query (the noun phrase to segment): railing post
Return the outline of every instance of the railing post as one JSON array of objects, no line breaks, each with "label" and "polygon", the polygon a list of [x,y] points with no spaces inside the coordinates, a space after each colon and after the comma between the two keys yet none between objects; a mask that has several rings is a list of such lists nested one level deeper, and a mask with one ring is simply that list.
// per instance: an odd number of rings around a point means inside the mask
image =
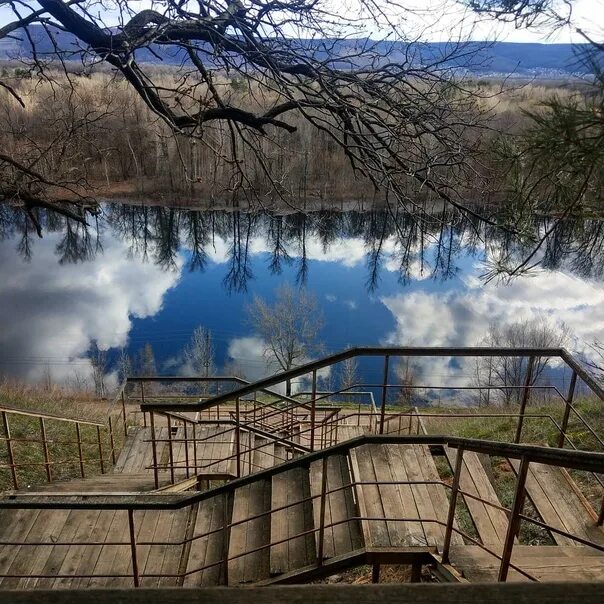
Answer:
[{"label": "railing post", "polygon": [[197,461],[197,452],[196,423],[193,423],[193,449],[194,463],[193,463],[195,471],[195,475],[197,475],[198,470]]},{"label": "railing post", "polygon": [[190,478],[189,459],[189,451],[188,446],[189,448],[188,438],[187,421],[183,421],[183,426],[185,445],[185,456],[186,474],[186,478]]},{"label": "railing post", "polygon": [[602,526],[604,523],[604,497],[603,495],[600,508],[600,512],[598,517],[597,524],[598,526]]},{"label": "railing post", "polygon": [[389,367],[389,355],[385,355],[384,362],[384,376],[382,390],[382,397],[380,418],[380,422],[379,433],[383,435],[385,415],[385,411],[387,396],[387,390]]},{"label": "railing post", "polygon": [[98,426],[98,424],[96,428],[97,432],[97,438],[99,454],[99,459],[101,475],[105,473],[104,466],[102,439],[100,426]]},{"label": "railing post", "polygon": [[123,423],[124,435],[126,438],[128,434],[127,431],[127,420],[126,413],[125,398],[124,391],[122,388],[121,397],[122,409]]},{"label": "railing post", "polygon": [[174,460],[173,453],[172,430],[171,418],[168,414],[167,418],[168,432],[169,454],[170,473],[171,479],[171,483],[173,484],[175,483]]},{"label": "railing post", "polygon": [[137,556],[137,552],[135,530],[133,514],[133,510],[128,508],[128,516],[129,530],[131,551],[132,565],[132,571],[133,575],[134,587],[139,588],[139,572]]},{"label": "railing post", "polygon": [[223,494],[223,525],[222,534],[223,536],[222,541],[223,573],[223,584],[228,586],[228,562],[229,540],[229,533],[228,529],[229,521],[229,495],[226,490]]},{"label": "railing post", "polygon": [[40,429],[42,441],[43,450],[46,474],[48,482],[52,482],[52,475],[49,454],[48,446],[47,437],[44,419],[43,417],[40,417]]},{"label": "railing post", "polygon": [[321,500],[320,501],[320,519],[318,541],[318,565],[322,566],[323,562],[325,522],[326,501],[327,481],[327,457],[323,457],[322,464]]},{"label": "railing post", "polygon": [[81,438],[80,425],[77,421],[75,425],[76,427],[76,436],[77,438],[78,452],[80,469],[81,477],[85,479],[84,462],[83,464],[82,445]]},{"label": "railing post", "polygon": [[140,383],[141,397],[141,403],[143,404],[145,403],[144,388],[144,384],[142,380],[138,383]]},{"label": "railing post", "polygon": [[449,563],[449,553],[454,521],[458,495],[459,491],[460,477],[463,464],[463,458],[464,450],[462,446],[457,449],[457,455],[452,485],[451,496],[449,506],[447,522],[445,532],[442,554],[442,562],[445,564]]},{"label": "railing post", "polygon": [[2,410],[2,418],[4,430],[6,438],[7,450],[13,483],[15,489],[19,489],[19,485],[16,470],[13,450],[10,430],[8,418],[6,412]]},{"label": "railing post", "polygon": [[150,428],[151,432],[152,454],[153,464],[154,480],[155,488],[158,489],[159,487],[158,466],[156,436],[155,432],[154,413],[152,410],[150,413]]},{"label": "railing post", "polygon": [[514,442],[517,444],[520,442],[525,410],[529,397],[531,381],[534,367],[535,357],[531,356],[528,363],[522,397],[518,421],[517,429]]},{"label": "railing post", "polygon": [[109,433],[110,441],[111,453],[112,465],[116,465],[115,447],[113,431],[112,416],[111,418],[111,414],[108,418]]},{"label": "railing post", "polygon": [[315,433],[316,411],[316,396],[317,378],[317,374],[316,370],[313,370],[312,375],[312,390],[311,409],[310,418],[311,422],[310,439],[310,451],[313,452],[315,445]]},{"label": "railing post", "polygon": [[236,450],[236,474],[238,478],[241,476],[241,457],[240,434],[240,400],[238,396],[236,399],[236,428],[235,432]]},{"label": "railing post", "polygon": [[558,445],[559,448],[563,448],[565,443],[567,430],[571,407],[573,400],[577,377],[576,371],[573,371],[571,379],[567,396],[565,402],[565,408],[563,418],[561,424],[561,430]]},{"label": "railing post", "polygon": [[505,582],[507,578],[511,557],[514,540],[519,531],[520,523],[520,515],[524,503],[525,497],[524,489],[529,465],[529,459],[525,456],[523,456],[519,467],[516,486],[513,503],[511,508],[505,540],[502,553],[502,557],[498,577],[498,582]]}]

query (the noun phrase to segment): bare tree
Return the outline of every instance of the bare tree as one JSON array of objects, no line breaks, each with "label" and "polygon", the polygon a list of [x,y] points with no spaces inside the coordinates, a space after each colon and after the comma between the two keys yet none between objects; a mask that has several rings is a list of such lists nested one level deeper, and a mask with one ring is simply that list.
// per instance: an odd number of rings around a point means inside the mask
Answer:
[{"label": "bare tree", "polygon": [[157,369],[154,351],[152,346],[150,343],[146,343],[139,351],[138,358],[138,374],[144,376],[153,376],[157,375]]},{"label": "bare tree", "polygon": [[[522,387],[526,382],[529,358],[519,357],[484,357],[476,361],[475,374],[475,385],[479,391],[480,403],[496,402],[498,399],[507,406],[519,403],[523,393]],[[542,317],[529,319],[509,324],[499,325],[492,323],[485,338],[480,342],[480,346],[520,348],[562,348],[569,339],[569,328],[564,324],[556,326]],[[546,357],[538,357],[534,363],[529,386],[535,386],[543,375],[551,360]],[[493,388],[487,390],[486,386],[495,387],[500,396],[493,395]]]},{"label": "bare tree", "polygon": [[[220,172],[230,176],[222,194],[238,194],[259,204],[269,196],[291,203],[292,193],[284,186],[286,170],[280,161],[281,149],[306,124],[344,155],[355,177],[365,179],[391,203],[415,207],[423,214],[423,201],[432,196],[475,216],[477,212],[464,201],[464,183],[477,177],[479,137],[466,134],[483,123],[475,95],[460,76],[462,69],[482,60],[476,57],[476,45],[468,46],[459,40],[438,47],[425,45],[417,39],[417,31],[403,29],[412,10],[393,0],[357,0],[343,12],[337,3],[308,0],[279,1],[269,0],[162,0],[143,10],[135,0],[85,1],[78,0],[40,0],[36,3],[2,2],[16,17],[0,29],[0,38],[19,36],[29,39],[34,70],[40,77],[53,78],[49,65],[50,60],[70,77],[64,63],[75,58],[89,69],[101,63],[136,93],[164,130],[174,136],[194,139],[216,156]],[[22,204],[37,227],[36,206],[55,207],[79,220],[84,218],[69,206],[82,198],[83,180],[41,169],[49,152],[41,150],[31,155],[2,153],[2,198]],[[181,57],[181,68],[171,81],[159,80],[156,71],[138,57],[162,57],[170,55]],[[36,42],[27,31],[33,24],[41,27],[52,51],[36,52]],[[3,87],[17,105],[25,102],[14,88],[5,83]],[[72,34],[75,44],[62,49],[57,34]],[[212,177],[190,170],[186,177],[191,181]],[[268,178],[268,190],[257,190],[257,176]],[[224,73],[238,86],[223,84]],[[116,26],[107,27],[105,19],[117,19]],[[83,126],[97,118],[86,116]],[[369,37],[379,30],[378,41]]]},{"label": "bare tree", "polygon": [[107,368],[107,350],[100,349],[96,340],[92,340],[89,356],[92,368],[92,374],[94,385],[96,395],[100,397],[106,396],[106,390],[105,379]]},{"label": "bare tree", "polygon": [[132,375],[133,371],[132,362],[125,348],[121,348],[117,363],[118,379],[120,384],[125,382],[128,377]]},{"label": "bare tree", "polygon": [[[210,330],[202,326],[198,326],[194,331],[190,340],[186,346],[183,353],[186,366],[192,371],[192,375],[207,377],[215,374],[215,354],[212,334]],[[203,381],[200,385],[201,392],[204,394],[208,392],[209,384]]]},{"label": "bare tree", "polygon": [[345,360],[340,363],[340,389],[349,392],[358,384],[360,379],[358,371],[359,367],[357,358],[352,357]]},{"label": "bare tree", "polygon": [[412,404],[416,397],[416,392],[413,387],[415,383],[415,374],[413,368],[409,363],[409,357],[398,358],[394,368],[394,372],[397,382],[400,386],[397,397],[399,404],[407,406]]},{"label": "bare tree", "polygon": [[305,289],[294,290],[290,285],[283,285],[276,290],[276,298],[272,305],[256,295],[253,302],[246,307],[249,320],[255,331],[265,344],[264,357],[270,363],[275,363],[281,370],[286,371],[303,362],[312,356],[321,352],[323,348],[319,340],[319,335],[323,326],[323,316],[315,296]]}]

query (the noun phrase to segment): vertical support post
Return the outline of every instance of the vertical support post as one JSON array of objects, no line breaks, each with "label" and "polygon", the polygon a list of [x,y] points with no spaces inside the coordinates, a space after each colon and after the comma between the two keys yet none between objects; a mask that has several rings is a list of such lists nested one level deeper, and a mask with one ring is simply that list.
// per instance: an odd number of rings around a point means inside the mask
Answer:
[{"label": "vertical support post", "polygon": [[604,498],[603,496],[597,523],[598,526],[602,526],[604,523]]},{"label": "vertical support post", "polygon": [[323,457],[322,464],[322,477],[321,488],[320,511],[320,519],[318,541],[318,565],[322,567],[324,555],[324,544],[325,522],[326,501],[327,481],[327,457]]},{"label": "vertical support post", "polygon": [[40,428],[44,458],[44,462],[47,479],[48,482],[52,482],[52,475],[49,454],[47,437],[44,418],[40,416]]},{"label": "vertical support post", "polygon": [[461,446],[457,451],[457,455],[454,473],[450,500],[442,554],[442,560],[444,564],[449,563],[449,553],[456,507],[459,490],[460,477],[463,464],[463,458],[464,450]]},{"label": "vertical support post", "polygon": [[528,363],[525,380],[522,398],[520,408],[517,429],[514,442],[519,443],[521,438],[521,434],[523,425],[525,410],[529,397],[531,381],[534,367],[535,357],[531,356]]},{"label": "vertical support post", "polygon": [[137,556],[137,552],[133,511],[132,509],[128,509],[128,517],[129,529],[131,552],[132,568],[134,587],[139,588],[139,572]]},{"label": "vertical support post", "polygon": [[6,440],[7,451],[13,484],[15,489],[19,489],[19,485],[16,470],[10,430],[8,418],[6,412],[2,410],[2,418],[3,424]]},{"label": "vertical support post", "polygon": [[152,452],[154,479],[155,488],[158,489],[159,487],[158,466],[157,451],[157,447],[155,429],[154,413],[151,410],[150,415],[150,426],[151,432]]},{"label": "vertical support post", "polygon": [[413,565],[412,563],[411,574],[411,583],[417,583],[421,582],[421,578],[422,564],[420,563],[414,563]]},{"label": "vertical support post", "polygon": [[229,494],[225,491],[223,494],[223,518],[222,541],[222,553],[223,561],[222,568],[223,584],[227,586],[229,581],[228,574],[228,562],[229,540],[229,533],[228,529],[229,521]]},{"label": "vertical support post", "polygon": [[189,443],[188,438],[187,421],[183,421],[183,426],[185,445],[185,456],[186,474],[186,478],[190,478],[189,459]]},{"label": "vertical support post", "polygon": [[82,449],[81,435],[80,426],[79,422],[76,422],[75,427],[76,425],[76,432],[78,451],[80,469],[81,477],[85,479],[85,473],[83,460]]},{"label": "vertical support post", "polygon": [[236,426],[235,433],[236,455],[236,474],[238,478],[241,476],[241,464],[240,427],[240,400],[238,396],[236,399]]},{"label": "vertical support post", "polygon": [[171,483],[173,484],[175,483],[174,460],[173,452],[172,431],[172,427],[171,418],[168,414],[167,418],[168,432],[169,454],[169,461],[170,469]]},{"label": "vertical support post", "polygon": [[197,457],[197,448],[196,427],[196,423],[193,423],[193,451],[194,461],[193,465],[194,465],[195,474],[196,476],[198,472]]},{"label": "vertical support post", "polygon": [[[124,436],[127,437],[127,419],[126,414],[125,397],[123,388],[121,394],[122,412],[123,422]],[[142,386],[142,381],[141,384]]]},{"label": "vertical support post", "polygon": [[561,424],[561,431],[558,444],[558,448],[563,448],[565,443],[567,430],[571,407],[573,401],[575,388],[576,386],[577,375],[576,371],[573,371],[570,383],[568,392],[565,403],[565,408],[563,418]]},{"label": "vertical support post", "polygon": [[112,416],[111,418],[111,414],[108,418],[109,433],[110,441],[111,453],[112,465],[116,465],[115,447],[113,431]]},{"label": "vertical support post", "polygon": [[315,447],[315,434],[316,412],[316,398],[317,378],[317,374],[316,370],[313,370],[312,375],[312,391],[310,421],[311,421],[310,436],[310,451],[313,452]]},{"label": "vertical support post", "polygon": [[288,379],[286,381],[286,396],[289,397],[291,396],[291,381],[292,380]]},{"label": "vertical support post", "polygon": [[524,492],[525,485],[529,464],[530,463],[527,457],[523,456],[519,467],[514,498],[511,510],[503,549],[501,562],[498,577],[498,582],[505,582],[507,578],[511,557],[514,539],[518,533],[520,522],[519,514],[521,513],[525,497]]},{"label": "vertical support post", "polygon": [[144,389],[144,385],[143,381],[140,381],[141,399],[141,404],[144,404],[145,402]]},{"label": "vertical support post", "polygon": [[380,577],[380,564],[376,563],[374,563],[372,569],[372,583],[375,584],[379,583]]},{"label": "vertical support post", "polygon": [[382,390],[382,396],[380,417],[380,421],[379,434],[383,434],[384,426],[385,415],[385,411],[387,396],[387,389],[389,369],[389,355],[385,355],[384,362],[384,374]]},{"label": "vertical support post", "polygon": [[99,461],[101,474],[105,474],[104,463],[103,454],[102,439],[100,426],[97,425],[96,429],[97,431],[97,439],[99,455]]}]

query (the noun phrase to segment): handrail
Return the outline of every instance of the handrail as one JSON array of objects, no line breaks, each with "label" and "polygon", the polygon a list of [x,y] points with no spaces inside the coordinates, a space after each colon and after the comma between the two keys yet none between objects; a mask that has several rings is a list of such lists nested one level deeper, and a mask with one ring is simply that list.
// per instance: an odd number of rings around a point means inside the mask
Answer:
[{"label": "handrail", "polygon": [[[336,363],[359,356],[402,356],[425,357],[451,356],[474,357],[511,357],[515,356],[532,357],[559,357],[568,362],[567,358],[573,358],[562,348],[523,348],[463,347],[355,347],[291,369],[243,386],[227,394],[218,395],[204,402],[181,409],[179,405],[173,405],[176,410],[196,409],[200,410],[212,407],[233,398],[244,396],[258,390],[261,390],[288,380],[305,375]],[[573,360],[572,367],[577,373],[600,397],[604,400],[604,390]],[[143,406],[147,411],[153,408],[153,404],[147,404]]]},{"label": "handrail", "polygon": [[0,413],[5,412],[13,414],[27,416],[37,418],[41,418],[66,422],[71,423],[78,423],[84,425],[96,426],[103,427],[105,424],[101,422],[94,422],[78,418],[64,416],[33,410],[25,410],[1,404],[0,407]]},{"label": "handrail", "polygon": [[42,496],[27,494],[13,493],[9,495],[0,495],[0,509],[37,509],[41,508],[64,509],[129,509],[137,510],[158,509],[177,509],[203,501],[212,497],[298,467],[305,467],[316,461],[332,455],[343,453],[360,446],[371,444],[410,444],[445,445],[474,452],[510,458],[580,470],[604,473],[604,453],[559,449],[548,447],[437,435],[392,436],[388,435],[363,435],[321,450],[316,451],[264,470],[234,480],[203,492],[176,496],[160,495],[83,495],[77,498],[72,495],[50,494]]}]

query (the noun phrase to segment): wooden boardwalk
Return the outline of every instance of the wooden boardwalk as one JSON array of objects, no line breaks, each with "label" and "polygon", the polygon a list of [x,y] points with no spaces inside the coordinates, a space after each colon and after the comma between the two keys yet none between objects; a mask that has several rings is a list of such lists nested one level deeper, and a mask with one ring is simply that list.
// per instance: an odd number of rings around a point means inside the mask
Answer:
[{"label": "wooden boardwalk", "polygon": [[[449,506],[448,490],[442,482],[432,450],[425,444],[362,444],[342,453],[337,453],[253,480],[182,509],[142,510],[133,512],[138,571],[142,587],[236,585],[310,579],[319,567],[330,569],[330,565],[357,564],[364,552],[402,552],[420,557],[439,553],[443,546]],[[0,511],[0,588],[39,589],[95,587],[132,587],[133,574],[128,515],[126,510],[21,509]],[[527,494],[544,521],[592,540],[601,539],[603,532],[595,526],[593,513],[565,472],[535,464],[526,483]],[[38,489],[41,493],[148,493],[154,490],[150,428],[137,428],[129,436],[112,474],[51,485]],[[541,580],[604,580],[604,556],[558,535],[555,546],[515,545],[512,560]],[[475,496],[501,507],[501,503],[478,454],[465,451],[459,487],[468,494],[464,500],[480,541],[500,554],[507,534],[507,512],[470,497]],[[471,581],[495,581],[500,560],[452,531],[450,560],[456,570]],[[216,425],[204,426],[195,464],[213,468],[219,475],[233,472],[233,431]],[[247,448],[256,448],[242,457],[242,474],[246,475],[281,464],[293,456],[283,444],[270,438],[242,432]],[[173,430],[172,456],[179,480],[185,477],[185,461],[195,459],[192,442],[185,447],[180,428]],[[164,464],[169,456],[167,427],[160,427],[157,454]],[[348,425],[339,427],[338,440],[362,435],[365,427]],[[444,454],[454,468],[456,451],[445,447]],[[510,580],[523,580],[522,574],[510,572]],[[160,474],[162,484],[170,480],[167,471]],[[463,525],[459,517],[454,527]],[[322,493],[328,493],[322,506]]]}]

